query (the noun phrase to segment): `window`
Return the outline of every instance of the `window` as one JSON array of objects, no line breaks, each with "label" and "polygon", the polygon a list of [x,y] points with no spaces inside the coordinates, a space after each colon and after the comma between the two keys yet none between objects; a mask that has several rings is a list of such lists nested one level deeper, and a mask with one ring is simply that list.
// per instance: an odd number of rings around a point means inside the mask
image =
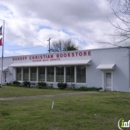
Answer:
[{"label": "window", "polygon": [[54,67],[47,67],[47,81],[52,82],[54,82]]},{"label": "window", "polygon": [[28,81],[29,79],[29,68],[23,68],[23,81]]},{"label": "window", "polygon": [[19,80],[21,80],[21,68],[16,68],[16,78],[17,82]]},{"label": "window", "polygon": [[36,72],[37,68],[35,67],[31,67],[30,70],[30,80],[32,81],[36,81]]},{"label": "window", "polygon": [[86,67],[84,66],[78,66],[76,67],[77,69],[77,82],[80,83],[86,83]]},{"label": "window", "polygon": [[64,67],[60,66],[58,67],[56,67],[56,82],[64,82]]},{"label": "window", "polygon": [[38,81],[45,81],[45,67],[39,67],[38,70]]},{"label": "window", "polygon": [[72,67],[66,67],[66,82],[74,82],[74,66],[70,66]]}]

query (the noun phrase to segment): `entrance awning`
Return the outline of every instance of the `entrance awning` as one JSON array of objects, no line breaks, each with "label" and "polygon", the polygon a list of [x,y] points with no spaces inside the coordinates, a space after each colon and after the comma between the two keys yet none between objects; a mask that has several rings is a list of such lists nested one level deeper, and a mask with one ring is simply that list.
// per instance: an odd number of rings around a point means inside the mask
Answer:
[{"label": "entrance awning", "polygon": [[97,69],[104,70],[114,70],[115,68],[115,64],[100,64],[97,68]]},{"label": "entrance awning", "polygon": [[[8,71],[8,67],[3,67],[3,71],[5,72]],[[1,67],[0,70],[1,72]]]},{"label": "entrance awning", "polygon": [[73,61],[48,61],[38,62],[34,62],[20,63],[14,63],[8,66],[15,67],[26,67],[41,66],[59,66],[74,65],[90,65],[91,60],[75,60]]}]

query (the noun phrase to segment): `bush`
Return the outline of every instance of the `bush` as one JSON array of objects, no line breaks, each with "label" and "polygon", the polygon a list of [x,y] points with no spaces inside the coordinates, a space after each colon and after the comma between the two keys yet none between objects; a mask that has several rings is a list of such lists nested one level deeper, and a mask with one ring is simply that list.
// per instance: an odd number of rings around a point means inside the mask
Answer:
[{"label": "bush", "polygon": [[81,86],[83,87],[76,88],[75,90],[88,91],[98,91],[102,89],[103,88],[90,87],[89,88],[87,87]]},{"label": "bush", "polygon": [[10,82],[8,83],[5,84],[7,85],[12,85],[12,83]]},{"label": "bush", "polygon": [[20,85],[20,82],[16,81],[13,81],[13,84],[18,85]]},{"label": "bush", "polygon": [[47,87],[46,88],[46,83],[44,82],[38,82],[38,86],[36,86],[40,89],[46,89]]},{"label": "bush", "polygon": [[58,83],[57,85],[59,89],[63,89],[67,88],[67,83]]},{"label": "bush", "polygon": [[30,87],[30,82],[26,81],[24,81],[23,84],[23,86],[28,87]]},{"label": "bush", "polygon": [[48,87],[44,86],[38,86],[40,85],[36,86],[40,89],[46,89]]},{"label": "bush", "polygon": [[44,86],[45,88],[46,84],[45,82],[44,82],[38,82],[38,86]]}]

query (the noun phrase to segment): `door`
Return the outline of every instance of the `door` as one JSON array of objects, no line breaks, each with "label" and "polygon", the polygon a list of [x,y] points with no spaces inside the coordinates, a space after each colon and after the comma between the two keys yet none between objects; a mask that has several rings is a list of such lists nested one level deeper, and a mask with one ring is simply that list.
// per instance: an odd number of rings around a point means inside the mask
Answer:
[{"label": "door", "polygon": [[110,72],[106,72],[105,75],[105,84],[104,82],[105,86],[105,90],[110,90],[111,92],[112,84],[112,73]]}]

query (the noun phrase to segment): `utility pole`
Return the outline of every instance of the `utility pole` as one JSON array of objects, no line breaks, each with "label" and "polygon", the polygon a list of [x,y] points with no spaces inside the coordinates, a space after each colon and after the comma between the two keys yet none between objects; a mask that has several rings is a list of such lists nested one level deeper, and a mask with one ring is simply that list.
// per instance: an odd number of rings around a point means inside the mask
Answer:
[{"label": "utility pole", "polygon": [[50,48],[50,42],[51,38],[50,38],[46,41],[49,41],[49,50],[48,50],[50,54],[51,49]]}]

